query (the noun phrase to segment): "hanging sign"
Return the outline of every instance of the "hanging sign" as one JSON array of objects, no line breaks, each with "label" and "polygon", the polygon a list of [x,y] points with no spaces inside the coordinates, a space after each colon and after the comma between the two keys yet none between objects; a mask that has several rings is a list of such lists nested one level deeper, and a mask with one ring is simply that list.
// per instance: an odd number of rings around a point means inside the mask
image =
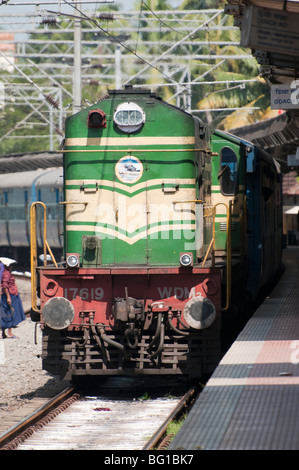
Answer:
[{"label": "hanging sign", "polygon": [[251,5],[245,9],[242,22],[241,35],[241,45],[247,47],[254,49],[295,56],[299,55],[299,14],[297,13],[267,8],[262,8]]},{"label": "hanging sign", "polygon": [[271,109],[299,109],[299,80],[294,80],[289,84],[271,85]]}]

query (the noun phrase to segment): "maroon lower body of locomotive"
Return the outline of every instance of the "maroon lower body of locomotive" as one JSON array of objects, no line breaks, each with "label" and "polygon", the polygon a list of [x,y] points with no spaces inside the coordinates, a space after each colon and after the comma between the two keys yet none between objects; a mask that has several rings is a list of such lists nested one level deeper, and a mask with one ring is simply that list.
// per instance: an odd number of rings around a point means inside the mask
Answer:
[{"label": "maroon lower body of locomotive", "polygon": [[220,357],[221,283],[220,270],[216,268],[184,267],[162,268],[83,268],[73,269],[40,267],[41,324],[43,329],[43,368],[53,374],[69,380],[74,376],[111,375],[159,374],[185,374],[190,377],[197,377],[212,371],[218,363]]}]

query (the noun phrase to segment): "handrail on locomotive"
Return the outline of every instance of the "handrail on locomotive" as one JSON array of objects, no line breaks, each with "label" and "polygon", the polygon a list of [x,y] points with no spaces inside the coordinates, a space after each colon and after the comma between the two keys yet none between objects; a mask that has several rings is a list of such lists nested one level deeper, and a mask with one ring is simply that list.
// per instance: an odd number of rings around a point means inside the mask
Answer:
[{"label": "handrail on locomotive", "polygon": [[44,261],[43,259],[44,266],[47,266],[47,251],[50,255],[52,260],[55,267],[58,267],[57,263],[47,240],[47,209],[45,204],[41,201],[37,201],[31,204],[30,211],[30,245],[31,249],[30,253],[31,265],[31,304],[33,311],[40,314],[41,310],[37,306],[37,275],[36,271],[37,265],[37,244],[36,207],[40,205],[43,209],[43,247]]},{"label": "handrail on locomotive", "polygon": [[226,209],[227,232],[226,249],[226,280],[227,278],[226,287],[226,306],[221,310],[225,311],[228,310],[230,306],[231,294],[231,268],[232,252],[231,233],[232,228],[231,219],[232,201],[230,200],[228,205],[224,203],[218,203],[214,205],[213,210],[213,235],[214,253],[215,251],[215,241],[216,237],[215,222],[216,216],[217,206],[224,205]]},{"label": "handrail on locomotive", "polygon": [[[226,250],[226,305],[222,309],[222,311],[227,311],[230,307],[231,303],[232,283],[232,210],[233,202],[230,200],[228,205],[224,203],[218,203],[214,205],[212,209],[213,219],[213,235],[202,262],[201,266],[204,267],[209,256],[211,253],[211,262],[212,266],[215,266],[215,253],[216,231],[216,215],[218,206],[224,206],[226,210],[226,225],[227,229]],[[239,216],[241,223],[242,243],[240,247],[240,253],[242,257],[246,252],[245,240],[246,226],[246,196],[244,196],[243,201],[243,205],[241,214]]]},{"label": "handrail on locomotive", "polygon": [[[44,258],[43,262],[44,266],[47,266],[47,252],[49,253],[56,269],[58,266],[52,251],[47,241],[47,209],[45,204],[40,201],[35,201],[30,208],[30,235],[31,257],[31,296],[32,310],[40,314],[41,310],[37,306],[37,277],[36,273],[37,265],[37,241],[36,218],[36,206],[40,205],[43,209],[43,250]],[[223,205],[226,209],[226,224],[227,228],[226,255],[226,305],[222,308],[223,312],[229,309],[231,301],[231,266],[232,254],[231,231],[232,227],[231,220],[232,201],[229,201],[229,205],[222,203],[215,204],[212,209],[213,217],[213,236],[211,240],[202,262],[202,267],[204,267],[211,251],[212,266],[215,266],[215,242],[216,236],[215,221],[217,209],[217,206]],[[189,202],[204,203],[200,200],[196,200],[192,201],[183,201],[185,202]],[[175,201],[174,204],[178,203],[182,201]],[[65,201],[60,204],[67,204]]]}]

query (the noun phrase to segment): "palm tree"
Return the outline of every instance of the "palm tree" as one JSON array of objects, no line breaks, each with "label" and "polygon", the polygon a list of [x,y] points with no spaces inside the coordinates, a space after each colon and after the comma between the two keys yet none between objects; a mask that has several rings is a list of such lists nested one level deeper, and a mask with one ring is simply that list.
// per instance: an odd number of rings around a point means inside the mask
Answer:
[{"label": "palm tree", "polygon": [[[227,26],[233,26],[234,17],[226,16],[220,16],[216,19],[220,28],[212,31],[206,30],[202,32],[201,39],[211,43],[203,49],[203,53],[214,55],[226,54],[228,58],[224,61],[215,59],[215,64],[199,83],[203,81],[211,83],[193,88],[193,107],[198,109],[205,110],[205,120],[219,128],[228,129],[253,122],[268,116],[269,112],[269,88],[265,81],[259,77],[257,61],[253,58],[244,60],[229,59],[229,55],[248,55],[249,51],[239,46],[240,40],[240,33],[239,28],[226,30],[222,30],[223,17]],[[181,9],[216,8],[222,7],[226,3],[213,0],[184,0],[180,6]],[[194,65],[192,70],[193,78],[197,74],[200,78],[203,73],[203,64],[199,63]],[[221,42],[230,41],[230,45],[221,46]],[[213,109],[224,109],[213,113]],[[204,117],[202,112],[199,117]]]}]

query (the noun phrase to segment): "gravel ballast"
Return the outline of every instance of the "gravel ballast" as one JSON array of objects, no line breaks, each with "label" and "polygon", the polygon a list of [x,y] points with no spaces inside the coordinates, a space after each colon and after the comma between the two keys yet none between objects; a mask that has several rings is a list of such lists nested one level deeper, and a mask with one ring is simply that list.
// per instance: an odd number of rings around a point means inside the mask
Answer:
[{"label": "gravel ballast", "polygon": [[[4,420],[7,415],[25,405],[35,397],[51,397],[56,388],[62,388],[62,383],[58,377],[54,377],[42,370],[41,349],[42,351],[41,331],[40,326],[31,321],[28,316],[25,320],[12,330],[17,339],[12,339],[8,338],[0,340],[0,421]],[[35,327],[36,333],[37,344],[35,344]]]}]

